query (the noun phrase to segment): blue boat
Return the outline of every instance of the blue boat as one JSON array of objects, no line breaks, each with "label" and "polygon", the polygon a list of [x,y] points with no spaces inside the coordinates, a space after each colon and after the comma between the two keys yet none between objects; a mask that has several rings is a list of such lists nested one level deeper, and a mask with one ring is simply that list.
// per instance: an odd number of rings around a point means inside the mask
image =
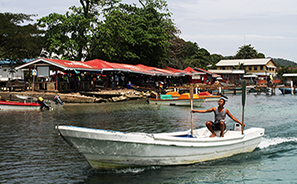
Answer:
[{"label": "blue boat", "polygon": [[[292,92],[291,88],[279,88],[280,91],[284,94],[291,94],[291,90]],[[293,92],[294,94],[297,93],[297,88],[293,88],[295,89],[295,92]]]}]

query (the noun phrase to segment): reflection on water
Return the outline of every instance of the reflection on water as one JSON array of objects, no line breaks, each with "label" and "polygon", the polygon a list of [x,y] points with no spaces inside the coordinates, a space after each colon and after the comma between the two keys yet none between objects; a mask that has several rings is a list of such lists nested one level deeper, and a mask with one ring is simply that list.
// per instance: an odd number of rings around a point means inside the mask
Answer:
[{"label": "reflection on water", "polygon": [[[150,105],[144,100],[131,101],[103,104],[69,104],[51,111],[0,111],[1,120],[0,127],[0,183],[124,183],[217,183],[254,183],[260,179],[262,183],[279,181],[290,183],[295,177],[296,149],[297,140],[296,132],[296,121],[297,117],[295,110],[297,103],[297,96],[274,96],[270,97],[263,95],[248,95],[245,111],[245,119],[246,127],[262,127],[266,129],[266,134],[261,144],[254,152],[234,156],[227,158],[185,166],[132,168],[106,171],[94,171],[88,164],[82,155],[65,143],[54,128],[55,124],[66,124],[87,127],[132,132],[167,132],[185,130],[189,129],[191,124],[190,107],[162,106]],[[226,106],[234,116],[241,120],[242,107],[241,102],[241,96],[230,96]],[[195,114],[194,115],[194,127],[204,127],[206,120],[213,120],[213,114]],[[218,103],[204,103],[200,109],[210,108]],[[227,123],[228,128],[233,127],[233,122],[229,119]],[[291,173],[285,173],[286,169],[290,169]]]}]

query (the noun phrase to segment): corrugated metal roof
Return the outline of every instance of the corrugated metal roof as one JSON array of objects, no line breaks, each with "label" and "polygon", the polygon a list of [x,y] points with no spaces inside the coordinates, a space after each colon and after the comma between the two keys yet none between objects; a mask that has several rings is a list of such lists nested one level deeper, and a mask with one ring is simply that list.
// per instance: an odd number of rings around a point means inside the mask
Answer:
[{"label": "corrugated metal roof", "polygon": [[92,70],[92,67],[88,65],[83,62],[79,61],[61,60],[57,59],[41,58],[39,58],[37,59],[24,64],[17,67],[16,68],[16,69],[20,69],[25,68],[31,65],[36,64],[40,62],[47,63],[47,64],[55,66],[61,68],[65,70]]},{"label": "corrugated metal roof", "polygon": [[283,74],[283,77],[296,77],[297,75],[297,73],[287,73]]},{"label": "corrugated metal roof", "polygon": [[246,72],[243,70],[209,70],[210,72],[218,74],[243,74]]},{"label": "corrugated metal roof", "polygon": [[255,65],[266,65],[271,59],[272,61],[275,65],[276,65],[274,61],[270,58],[265,58],[261,59],[242,59],[226,60],[221,60],[215,65],[218,66],[238,66],[240,62],[244,64],[244,66]]}]

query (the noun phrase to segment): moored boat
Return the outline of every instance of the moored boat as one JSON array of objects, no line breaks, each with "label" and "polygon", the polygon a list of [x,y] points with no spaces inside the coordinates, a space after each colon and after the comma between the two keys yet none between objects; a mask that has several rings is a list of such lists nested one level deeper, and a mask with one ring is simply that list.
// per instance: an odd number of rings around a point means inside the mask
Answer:
[{"label": "moored boat", "polygon": [[190,164],[227,157],[240,153],[251,152],[255,149],[260,142],[264,133],[264,129],[260,128],[252,128],[245,130],[243,135],[240,130],[226,130],[223,137],[217,137],[209,138],[211,132],[206,128],[194,129],[192,134],[188,131],[168,133],[129,133],[116,131],[86,128],[64,125],[57,125],[56,128],[67,143],[77,148],[79,152],[83,154],[90,165],[95,169],[105,169],[127,167],[152,166],[173,165],[179,165]]},{"label": "moored boat", "polygon": [[203,99],[204,97],[205,101],[203,102],[211,102],[220,101],[218,100],[222,97],[221,96],[220,94],[215,95],[208,92],[201,92],[198,94],[199,98],[202,98]]},{"label": "moored boat", "polygon": [[[190,106],[190,94],[188,93],[183,93],[185,94],[181,94],[178,98],[172,98],[172,96],[170,95],[160,95],[160,98],[149,98],[148,100],[149,104],[160,105],[167,105],[186,106]],[[204,101],[205,99],[199,97],[198,95],[194,94],[193,99],[193,106],[198,107],[200,107]]]},{"label": "moored boat", "polygon": [[[279,88],[279,89],[282,93],[283,94],[291,94],[293,91],[294,94],[297,93],[297,88],[294,88],[293,90],[290,88]],[[294,92],[294,90],[295,90],[295,91]]]},{"label": "moored boat", "polygon": [[0,101],[0,109],[3,110],[39,110],[40,108],[40,104],[32,102],[22,102],[6,101]]},{"label": "moored boat", "polygon": [[[206,91],[207,92],[200,92],[196,98],[205,99],[204,102],[209,102],[218,101],[220,99],[221,95],[219,94],[215,95],[210,93]],[[167,92],[166,95],[172,95],[170,96],[174,99],[178,99],[180,96],[181,95],[177,92]]]}]

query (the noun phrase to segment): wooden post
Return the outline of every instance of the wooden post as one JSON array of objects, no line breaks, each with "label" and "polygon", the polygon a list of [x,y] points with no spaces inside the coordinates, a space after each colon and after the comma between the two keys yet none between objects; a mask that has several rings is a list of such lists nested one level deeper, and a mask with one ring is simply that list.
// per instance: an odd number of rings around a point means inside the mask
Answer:
[{"label": "wooden post", "polygon": [[291,79],[291,95],[294,95],[294,91],[292,90],[294,90],[293,85],[293,81]]},{"label": "wooden post", "polygon": [[30,91],[31,82],[30,78],[31,74],[31,67],[29,65],[29,81],[28,79],[29,85],[29,89]]},{"label": "wooden post", "polygon": [[55,70],[56,68],[56,90],[58,90],[58,70],[56,66]]},{"label": "wooden post", "polygon": [[34,73],[33,78],[32,91],[33,93],[35,86],[35,72],[37,72],[36,69],[36,63],[34,66]]},{"label": "wooden post", "polygon": [[[190,89],[190,100],[191,110],[193,110],[193,84],[191,84]],[[193,113],[191,113],[191,134],[193,137]]]}]

